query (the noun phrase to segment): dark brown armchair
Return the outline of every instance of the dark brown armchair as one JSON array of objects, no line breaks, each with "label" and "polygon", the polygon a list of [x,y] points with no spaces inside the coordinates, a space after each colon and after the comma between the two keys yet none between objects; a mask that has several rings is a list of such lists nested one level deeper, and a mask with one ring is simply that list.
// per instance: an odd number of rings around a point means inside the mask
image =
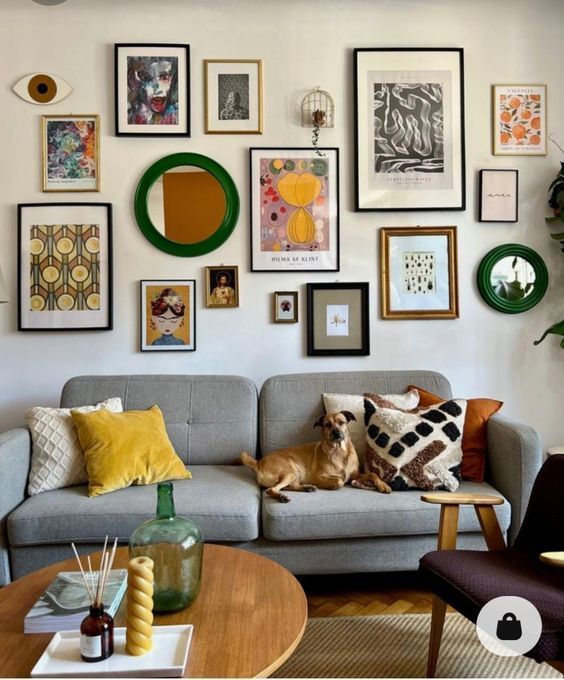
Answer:
[{"label": "dark brown armchair", "polygon": [[[439,550],[428,553],[420,561],[420,573],[434,595],[427,675],[434,678],[438,658],[447,603],[475,623],[481,608],[492,599],[503,595],[519,596],[528,600],[538,608],[543,624],[542,634],[536,646],[526,655],[540,662],[545,660],[564,675],[564,553],[559,552],[564,550],[564,455],[554,455],[547,460],[541,469],[534,484],[524,521],[513,546],[506,549],[492,505],[496,502],[494,497],[467,497],[445,494],[432,494],[422,498],[428,502],[441,503],[441,529],[439,536]],[[470,503],[475,507],[490,551],[454,550],[456,539],[458,505]]]}]

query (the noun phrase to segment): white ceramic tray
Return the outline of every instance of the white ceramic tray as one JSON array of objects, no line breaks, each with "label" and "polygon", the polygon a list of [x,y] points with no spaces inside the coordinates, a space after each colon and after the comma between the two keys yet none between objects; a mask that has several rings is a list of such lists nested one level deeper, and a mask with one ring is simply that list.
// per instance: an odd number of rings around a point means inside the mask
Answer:
[{"label": "white ceramic tray", "polygon": [[107,660],[90,663],[82,661],[80,654],[80,631],[57,632],[53,637],[45,651],[31,672],[31,677],[42,678],[135,677],[178,677],[183,675],[186,666],[193,629],[192,625],[153,626],[153,649],[142,656],[133,656],[125,654],[125,628],[115,628],[114,633],[114,654]]}]

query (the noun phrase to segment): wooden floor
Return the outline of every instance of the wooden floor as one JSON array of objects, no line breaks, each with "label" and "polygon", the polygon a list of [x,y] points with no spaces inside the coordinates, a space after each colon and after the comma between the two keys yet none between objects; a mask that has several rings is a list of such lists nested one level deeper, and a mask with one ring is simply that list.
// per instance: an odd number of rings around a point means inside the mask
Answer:
[{"label": "wooden floor", "polygon": [[387,574],[349,574],[309,576],[298,577],[306,593],[308,602],[309,617],[348,616],[431,613],[432,593],[422,587],[417,573],[391,573]]}]

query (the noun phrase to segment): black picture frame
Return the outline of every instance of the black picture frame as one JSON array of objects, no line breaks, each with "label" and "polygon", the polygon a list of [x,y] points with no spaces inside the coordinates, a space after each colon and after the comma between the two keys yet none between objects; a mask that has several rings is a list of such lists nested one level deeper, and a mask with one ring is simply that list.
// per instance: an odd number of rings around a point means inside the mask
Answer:
[{"label": "black picture frame", "polygon": [[[191,137],[191,86],[190,45],[174,43],[115,43],[114,48],[114,82],[115,120],[115,135],[119,137]],[[182,69],[185,86],[180,81],[180,67],[178,73],[178,128],[174,129],[172,125],[161,126],[146,124],[133,124],[123,121],[127,116],[127,68],[124,73],[120,58],[120,52],[124,53],[135,48],[146,52],[138,56],[153,56],[146,53],[155,49],[155,56],[168,56],[164,53],[177,51],[177,55],[171,54],[170,56],[183,56],[185,60],[185,69]],[[183,112],[181,114],[180,96],[185,97]],[[125,86],[125,92],[119,90]]]},{"label": "black picture frame", "polygon": [[[375,48],[354,48],[353,55],[355,164],[355,211],[397,211],[466,210],[464,88],[464,48],[379,47]],[[437,102],[447,96],[451,107],[431,112],[429,117],[433,122],[437,116],[441,116],[440,136],[435,135],[435,123],[430,122],[425,112],[414,124],[395,109],[396,118],[388,131],[391,88],[382,88],[387,94],[382,96],[383,113],[376,115],[377,108],[373,105],[376,91],[369,97],[369,87],[386,84],[419,86],[421,97],[431,89],[430,101]],[[371,149],[375,149],[377,141],[374,134],[383,129],[388,138],[381,134],[380,158],[370,158]],[[422,144],[415,146],[416,132],[424,128],[428,130]],[[445,129],[449,131],[448,144],[443,143]],[[412,110],[420,113],[415,99]],[[445,170],[450,170],[451,189],[449,183]],[[401,144],[409,146],[405,152],[400,148]],[[426,157],[433,149],[438,150],[430,157]],[[441,94],[440,100],[435,95],[439,90]],[[368,173],[373,162],[374,170]],[[398,139],[403,129],[405,133]]]},{"label": "black picture frame", "polygon": [[[360,282],[344,283],[332,282],[330,283],[308,283],[306,287],[307,313],[307,356],[366,356],[370,354],[369,303],[369,282]],[[347,333],[328,333],[327,328],[332,314],[335,319],[335,325],[342,324]],[[333,309],[328,309],[335,306],[337,308],[348,307],[341,320],[337,319]],[[354,294],[347,298],[346,292]],[[349,332],[354,323],[353,333]],[[359,294],[355,301],[355,293]],[[331,292],[336,293],[332,297]]]},{"label": "black picture frame", "polygon": [[[515,169],[493,168],[491,169],[480,169],[479,174],[479,198],[478,213],[480,222],[503,223],[514,223],[519,221],[518,198],[519,171]],[[489,181],[491,185],[488,189],[488,175],[491,175]],[[496,180],[492,175],[499,173]]]},{"label": "black picture frame", "polygon": [[[335,147],[318,148],[323,156],[318,156],[312,147],[251,147],[249,151],[250,197],[250,243],[251,263],[250,268],[252,272],[305,272],[340,271],[340,191],[339,148]],[[321,163],[328,159],[329,165],[325,187],[329,186],[329,197],[327,211],[327,232],[330,246],[328,251],[293,250],[285,251],[282,243],[280,251],[276,252],[262,249],[261,243],[263,227],[267,228],[262,222],[262,192],[268,179],[272,181],[273,177],[266,177],[261,168],[268,159],[286,161],[302,160],[312,163]],[[285,207],[288,223],[290,219],[289,214],[290,208],[298,206],[294,203]],[[313,265],[318,261],[318,266]]]},{"label": "black picture frame", "polygon": [[[112,228],[112,203],[77,202],[73,203],[18,203],[18,331],[108,331],[113,329],[113,251]],[[83,253],[92,250],[94,260],[97,264],[96,277],[88,277],[99,282],[92,292],[81,290],[82,298],[80,303],[82,310],[74,311],[75,320],[61,315],[74,313],[72,309],[59,302],[64,295],[72,302],[72,295],[66,290],[60,291],[61,284],[56,282],[74,279],[72,271],[62,272],[73,264],[67,260],[71,253],[69,249],[79,237],[84,243]],[[71,245],[52,249],[50,267],[59,270],[59,277],[43,285],[36,280],[39,262],[33,262],[43,252],[35,253],[34,241],[43,241],[43,247],[51,248],[50,242],[60,244],[66,236]],[[42,296],[48,294],[45,303],[53,309],[46,310],[40,306],[38,312],[45,316],[33,318],[33,309],[32,281]],[[97,223],[98,231],[92,234],[94,223],[90,218],[89,211],[102,209],[105,219],[101,227]],[[53,225],[64,229],[67,224],[74,228],[70,235],[49,233]],[[90,307],[86,295],[98,295],[99,310]],[[24,245],[24,229],[31,228],[39,232],[29,235]],[[90,226],[90,231],[86,236],[76,227]],[[38,215],[34,220],[29,212],[37,210]],[[44,280],[53,279],[53,275],[47,277],[43,268]],[[94,239],[92,245],[88,246],[88,238]],[[66,323],[60,326],[61,317]],[[80,290],[78,284],[74,292]],[[46,219],[41,219],[43,212]],[[24,268],[24,257],[27,264]]]}]

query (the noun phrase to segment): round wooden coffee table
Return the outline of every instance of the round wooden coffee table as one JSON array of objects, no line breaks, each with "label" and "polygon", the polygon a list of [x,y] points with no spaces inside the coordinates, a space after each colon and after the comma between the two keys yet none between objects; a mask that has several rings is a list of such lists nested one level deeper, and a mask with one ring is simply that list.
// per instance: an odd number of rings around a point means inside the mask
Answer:
[{"label": "round wooden coffee table", "polygon": [[[193,624],[194,630],[185,677],[266,677],[276,670],[292,653],[303,635],[307,619],[307,601],[300,584],[288,570],[269,559],[240,549],[205,544],[201,592],[191,607],[176,613],[155,617],[155,625]],[[0,590],[0,677],[28,677],[53,634],[23,634],[23,618],[59,571],[77,570],[76,560],[72,558],[27,575]],[[117,550],[114,568],[126,568],[128,559],[127,547]],[[117,627],[125,624],[122,606],[115,619]]]}]

